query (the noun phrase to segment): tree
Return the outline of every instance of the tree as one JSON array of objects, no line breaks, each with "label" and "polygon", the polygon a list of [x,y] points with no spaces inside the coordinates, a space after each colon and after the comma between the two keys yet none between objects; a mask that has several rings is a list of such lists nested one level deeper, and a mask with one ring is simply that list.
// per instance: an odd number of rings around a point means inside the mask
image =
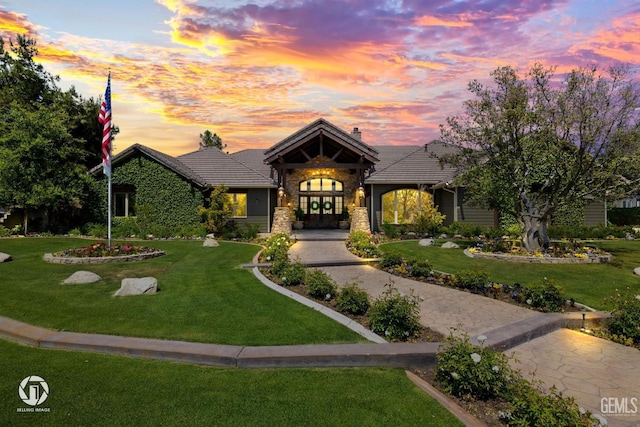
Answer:
[{"label": "tree", "polygon": [[68,213],[82,206],[86,196],[87,166],[99,163],[94,157],[89,156],[87,148],[91,143],[95,144],[95,152],[99,153],[102,129],[97,122],[99,104],[92,100],[85,100],[72,88],[64,93],[55,84],[60,79],[48,73],[41,64],[34,63],[37,52],[35,41],[19,34],[15,42],[9,41],[9,50],[5,50],[5,43],[0,38],[0,206],[13,207],[23,208],[25,215],[24,229],[26,234],[29,211],[46,208],[52,218],[58,213],[61,219],[67,220],[72,216]]},{"label": "tree", "polygon": [[221,138],[215,133],[212,134],[209,130],[205,130],[204,134],[200,134],[200,149],[208,147],[216,147],[222,150],[228,146],[225,144],[223,145]]},{"label": "tree", "polygon": [[637,190],[640,90],[626,67],[612,67],[603,75],[594,67],[573,70],[561,79],[554,75],[555,69],[536,64],[521,78],[512,67],[501,67],[492,72],[494,86],[486,86],[476,80],[469,83],[469,90],[476,98],[465,102],[463,114],[447,118],[447,125],[441,125],[442,141],[458,148],[457,153],[442,157],[441,163],[459,167],[458,183],[467,186],[466,194],[475,205],[498,210],[501,215],[509,215],[517,219],[523,229],[522,240],[526,249],[532,251],[548,245],[547,227],[550,217],[558,208],[576,201],[603,200],[606,193],[611,196]]},{"label": "tree", "polygon": [[208,207],[200,206],[198,209],[198,213],[201,217],[201,221],[205,226],[207,232],[212,233],[217,236],[221,235],[227,218],[230,216],[231,212],[230,207],[226,204],[228,188],[222,184],[213,188],[207,200],[208,202]]},{"label": "tree", "polygon": [[[30,111],[14,102],[0,128],[0,203],[20,207],[24,210],[24,233],[28,232],[28,215],[30,211],[44,207],[49,208],[52,212],[65,207],[80,208],[88,178],[86,169],[79,160],[83,157],[84,151],[78,141],[71,136],[68,130],[68,116],[64,110],[42,106]],[[4,126],[7,121],[11,126]]]}]

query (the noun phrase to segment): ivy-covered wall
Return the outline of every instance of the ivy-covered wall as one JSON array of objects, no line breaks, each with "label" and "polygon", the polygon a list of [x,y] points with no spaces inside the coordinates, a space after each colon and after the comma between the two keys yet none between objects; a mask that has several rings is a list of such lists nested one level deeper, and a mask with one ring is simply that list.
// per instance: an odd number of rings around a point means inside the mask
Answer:
[{"label": "ivy-covered wall", "polygon": [[[121,186],[134,186],[136,194],[136,212],[140,211],[140,207],[150,207],[149,214],[153,223],[164,226],[178,226],[197,225],[201,222],[196,210],[205,202],[201,191],[190,184],[175,173],[161,165],[142,156],[138,156],[116,167],[112,170],[112,187]],[[107,179],[104,175],[96,183],[94,187],[99,195],[93,201],[100,204],[99,210],[92,209],[97,221],[105,220],[107,207]]]}]

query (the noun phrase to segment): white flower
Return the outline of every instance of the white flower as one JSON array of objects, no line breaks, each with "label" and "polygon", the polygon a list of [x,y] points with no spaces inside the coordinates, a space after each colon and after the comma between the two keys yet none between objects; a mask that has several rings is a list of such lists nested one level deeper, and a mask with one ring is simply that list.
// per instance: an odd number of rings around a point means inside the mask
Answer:
[{"label": "white flower", "polygon": [[530,305],[532,304],[532,299],[527,299],[526,302],[529,306]]},{"label": "white flower", "polygon": [[285,282],[287,281],[287,278],[286,277],[282,277],[282,281]]},{"label": "white flower", "polygon": [[473,353],[470,355],[472,359],[475,363],[479,363],[480,362],[482,358],[481,357],[478,353]]},{"label": "white flower", "polygon": [[459,379],[459,375],[457,373],[453,372],[454,373],[451,373],[452,378],[456,380]]},{"label": "white flower", "polygon": [[267,258],[267,261],[269,261],[271,260],[271,256],[267,256],[266,260]]},{"label": "white flower", "polygon": [[495,364],[492,368],[493,371],[495,372],[499,372],[500,368],[496,365]]},{"label": "white flower", "polygon": [[640,300],[640,295],[635,295],[635,299],[638,300]]},{"label": "white flower", "polygon": [[484,335],[479,335],[478,337],[477,335],[477,339],[481,344],[484,343],[487,339],[488,338]]}]

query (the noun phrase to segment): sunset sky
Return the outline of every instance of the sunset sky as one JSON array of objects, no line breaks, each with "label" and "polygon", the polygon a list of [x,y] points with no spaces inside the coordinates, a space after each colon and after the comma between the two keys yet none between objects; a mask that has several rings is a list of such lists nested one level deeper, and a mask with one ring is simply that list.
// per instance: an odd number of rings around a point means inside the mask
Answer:
[{"label": "sunset sky", "polygon": [[640,1],[608,0],[457,0],[132,0],[90,1],[0,0],[0,35],[6,42],[20,32],[38,40],[39,58],[49,72],[60,76],[63,90],[73,85],[86,97],[103,96],[109,69],[112,73],[113,122],[121,128],[115,142],[115,153],[137,142],[174,156],[198,149],[199,134],[207,129],[218,134],[231,152],[247,148],[267,148],[321,116],[348,131],[357,126],[368,144],[414,145],[427,143],[439,136],[438,126],[449,116],[461,111],[462,102],[469,97],[466,84],[473,79],[486,80],[493,69],[508,64],[524,72],[534,62],[557,66],[560,74],[578,66],[594,64],[604,67],[624,61],[640,72]]}]

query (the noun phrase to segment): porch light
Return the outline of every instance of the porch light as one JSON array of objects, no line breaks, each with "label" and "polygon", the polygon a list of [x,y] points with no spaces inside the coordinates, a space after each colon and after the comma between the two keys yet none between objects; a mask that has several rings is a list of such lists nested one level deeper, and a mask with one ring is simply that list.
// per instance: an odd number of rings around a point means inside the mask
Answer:
[{"label": "porch light", "polygon": [[283,206],[284,198],[284,189],[281,185],[278,189],[278,206],[282,207]]}]

